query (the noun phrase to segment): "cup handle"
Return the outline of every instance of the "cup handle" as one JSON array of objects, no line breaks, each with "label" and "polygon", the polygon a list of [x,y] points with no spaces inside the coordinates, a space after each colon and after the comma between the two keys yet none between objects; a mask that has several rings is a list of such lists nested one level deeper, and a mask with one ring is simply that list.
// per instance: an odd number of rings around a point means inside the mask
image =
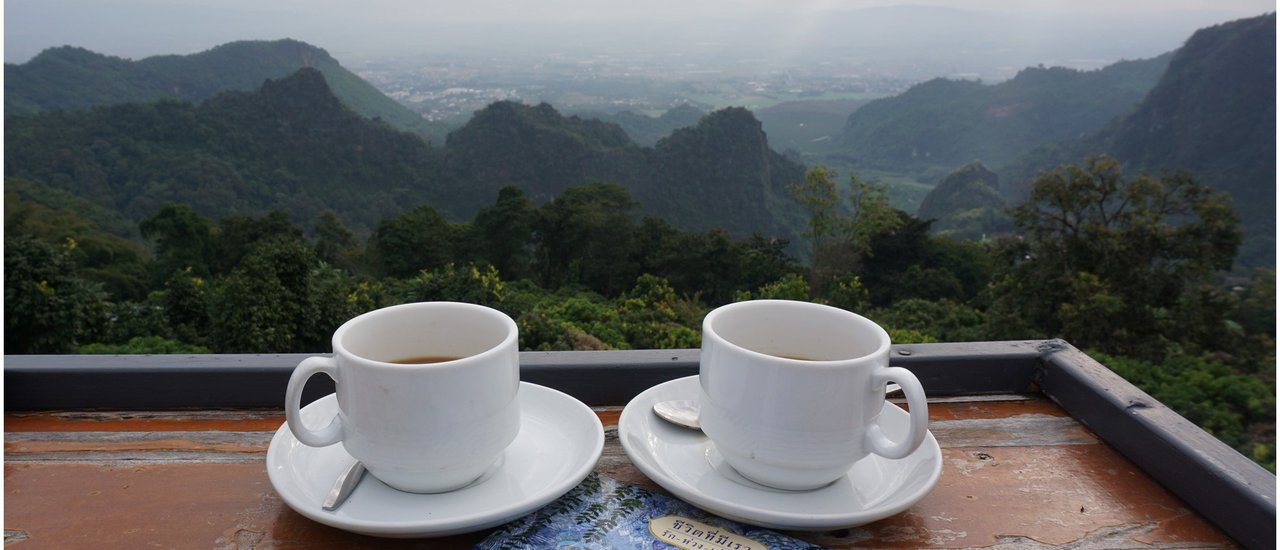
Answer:
[{"label": "cup handle", "polygon": [[874,453],[890,459],[899,459],[907,456],[918,448],[926,437],[928,426],[928,414],[926,397],[916,376],[906,369],[899,367],[885,367],[872,373],[872,383],[878,392],[883,393],[884,386],[890,382],[896,382],[902,387],[909,406],[910,422],[907,437],[902,441],[894,442],[885,435],[880,423],[873,423],[867,427],[864,437],[864,444]]},{"label": "cup handle", "polygon": [[300,443],[314,447],[322,447],[331,445],[343,440],[343,426],[340,417],[336,415],[327,426],[319,430],[311,430],[304,425],[300,416],[300,403],[302,390],[310,377],[317,372],[323,372],[336,381],[337,362],[331,357],[308,357],[299,364],[293,372],[287,386],[285,408],[287,426]]}]

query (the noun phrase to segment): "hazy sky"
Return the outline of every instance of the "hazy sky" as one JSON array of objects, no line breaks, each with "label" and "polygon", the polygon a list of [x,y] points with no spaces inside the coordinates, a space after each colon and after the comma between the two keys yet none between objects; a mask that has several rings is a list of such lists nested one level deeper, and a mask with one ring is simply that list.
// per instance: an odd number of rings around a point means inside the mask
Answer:
[{"label": "hazy sky", "polygon": [[[681,48],[680,41],[704,34],[721,38],[735,33],[744,41],[770,34],[773,40],[799,40],[809,32],[837,32],[822,24],[832,16],[867,8],[921,5],[924,1],[868,0],[499,0],[277,0],[5,0],[4,5],[4,61],[23,62],[49,46],[74,45],[117,56],[137,58],[166,53],[191,53],[233,40],[291,38],[307,41],[338,54],[345,52],[374,53],[455,46],[480,47],[522,43],[564,48],[590,46],[593,40],[640,46],[646,40],[669,40]],[[1128,26],[1167,29],[1163,36],[1186,36],[1192,29],[1220,22],[1275,11],[1275,2],[1256,0],[949,0],[935,4],[1019,22],[1037,20],[1050,27],[1055,18],[1070,18],[1074,25]],[[908,16],[900,25],[913,25]]]}]

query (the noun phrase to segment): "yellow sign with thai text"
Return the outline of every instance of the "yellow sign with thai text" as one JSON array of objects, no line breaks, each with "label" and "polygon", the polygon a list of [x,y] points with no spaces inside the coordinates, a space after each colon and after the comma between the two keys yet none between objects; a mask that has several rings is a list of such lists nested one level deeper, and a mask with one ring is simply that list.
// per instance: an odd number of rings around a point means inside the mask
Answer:
[{"label": "yellow sign with thai text", "polygon": [[697,521],[676,516],[664,516],[649,520],[649,531],[658,540],[685,550],[768,550],[765,545],[735,533]]}]

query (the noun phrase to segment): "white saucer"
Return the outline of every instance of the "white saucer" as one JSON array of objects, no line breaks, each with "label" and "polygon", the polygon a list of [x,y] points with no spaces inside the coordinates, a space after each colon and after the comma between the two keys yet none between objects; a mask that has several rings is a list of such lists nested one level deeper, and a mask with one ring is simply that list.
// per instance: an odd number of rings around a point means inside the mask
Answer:
[{"label": "white saucer", "polygon": [[[521,430],[496,467],[466,488],[442,494],[412,494],[393,489],[367,474],[346,502],[334,512],[323,511],[321,504],[337,476],[354,461],[340,444],[317,449],[299,443],[285,424],[275,434],[268,449],[266,463],[271,484],[289,507],[312,520],[348,531],[384,537],[419,537],[442,536],[473,531],[500,525],[538,509],[572,489],[591,472],[602,452],[604,439],[603,428],[596,414],[575,398],[549,388],[522,382],[518,398],[521,411]],[[310,425],[321,425],[337,412],[336,396],[332,393],[302,408],[302,418]]]},{"label": "white saucer", "polygon": [[[631,461],[652,480],[679,498],[725,518],[775,529],[798,530],[828,530],[859,526],[899,513],[923,498],[935,485],[941,473],[942,459],[939,444],[930,432],[917,450],[903,459],[891,460],[873,454],[855,464],[847,476],[821,489],[794,492],[769,488],[747,480],[726,464],[709,439],[700,432],[672,425],[656,416],[651,410],[654,403],[671,399],[698,400],[698,376],[690,376],[654,386],[634,398],[622,411],[618,426],[619,439]],[[909,414],[887,401],[879,419],[887,436],[897,439],[908,431]]]}]

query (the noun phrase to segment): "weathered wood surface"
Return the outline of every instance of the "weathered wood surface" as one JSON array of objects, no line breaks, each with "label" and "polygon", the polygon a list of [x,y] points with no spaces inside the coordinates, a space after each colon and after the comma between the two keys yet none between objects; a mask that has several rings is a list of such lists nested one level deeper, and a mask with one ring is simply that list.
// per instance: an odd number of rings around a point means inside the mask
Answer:
[{"label": "weathered wood surface", "polygon": [[[5,414],[5,541],[15,548],[298,548],[468,548],[485,533],[426,540],[392,540],[363,537],[314,523],[289,509],[274,492],[265,472],[264,457],[270,438],[284,420],[279,410],[250,411],[45,412]],[[939,398],[930,404],[931,428],[943,449],[944,471],[935,490],[904,513],[858,528],[822,533],[793,533],[797,536],[833,548],[991,548],[1013,550],[1065,547],[1083,549],[1165,548],[1235,548],[1230,540],[1054,404],[1036,395]],[[631,465],[616,438],[617,406],[596,409],[606,427],[606,449],[595,470],[603,474],[651,489],[661,490]]]}]

